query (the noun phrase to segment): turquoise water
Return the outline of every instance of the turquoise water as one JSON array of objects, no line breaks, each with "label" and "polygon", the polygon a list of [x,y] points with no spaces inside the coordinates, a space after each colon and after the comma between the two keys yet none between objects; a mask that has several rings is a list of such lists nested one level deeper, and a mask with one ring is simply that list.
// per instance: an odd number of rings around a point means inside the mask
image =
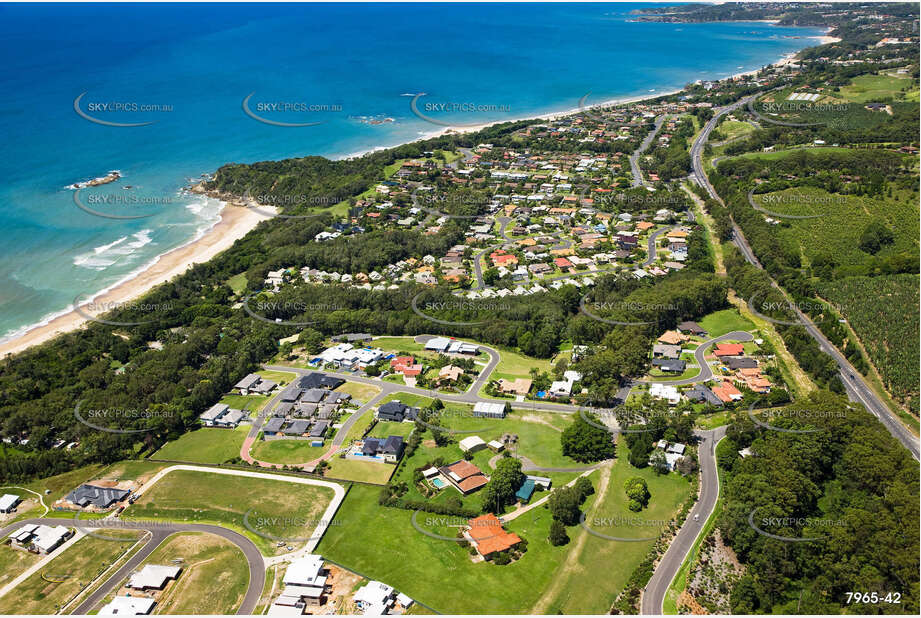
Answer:
[{"label": "turquoise water", "polygon": [[[425,112],[441,122],[468,124],[571,109],[590,91],[589,102],[676,89],[695,79],[715,79],[759,67],[815,42],[818,29],[780,28],[761,23],[663,24],[629,22],[629,11],[643,5],[244,5],[106,5],[0,5],[0,82],[7,99],[0,116],[7,151],[0,161],[0,204],[7,224],[0,252],[0,339],[67,309],[78,295],[82,301],[143,269],[160,255],[197,237],[218,220],[220,203],[180,192],[189,181],[228,162],[246,162],[312,154],[340,157],[416,139],[440,129],[410,112],[411,94],[426,93],[417,103],[473,104],[487,111]],[[122,172],[119,182],[80,191],[81,203],[99,212],[152,215],[132,220],[99,218],[77,207],[70,184],[106,175],[111,169]],[[269,121],[322,123],[296,128],[263,123],[243,113],[243,101],[251,92],[250,109]],[[94,118],[117,123],[154,122],[143,127],[100,126],[74,113],[74,100],[83,92],[78,108]],[[101,104],[156,105],[160,111],[107,111]],[[272,112],[270,103],[287,104],[306,111]]]}]

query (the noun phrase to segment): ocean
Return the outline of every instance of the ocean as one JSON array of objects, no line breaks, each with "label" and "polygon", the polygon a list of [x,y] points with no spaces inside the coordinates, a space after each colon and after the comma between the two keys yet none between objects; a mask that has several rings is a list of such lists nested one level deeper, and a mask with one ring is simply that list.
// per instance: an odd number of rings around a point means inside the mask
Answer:
[{"label": "ocean", "polygon": [[[584,96],[586,103],[673,90],[697,79],[717,79],[760,67],[816,42],[820,29],[778,27],[764,23],[669,24],[632,22],[629,13],[643,4],[441,4],[294,5],[290,4],[28,5],[0,4],[0,83],[8,101],[0,111],[0,131],[7,146],[0,163],[0,206],[6,222],[0,250],[0,342],[132,277],[165,252],[198,238],[218,221],[221,203],[182,191],[190,182],[228,162],[249,162],[310,155],[341,157],[419,139],[450,124],[475,124],[576,108]],[[73,186],[118,171],[118,182],[76,190]]]}]

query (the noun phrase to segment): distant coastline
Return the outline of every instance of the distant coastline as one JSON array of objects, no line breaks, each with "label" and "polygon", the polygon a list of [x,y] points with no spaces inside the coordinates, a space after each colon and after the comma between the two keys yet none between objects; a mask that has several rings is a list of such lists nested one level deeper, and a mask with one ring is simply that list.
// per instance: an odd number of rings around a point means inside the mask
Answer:
[{"label": "distant coastline", "polygon": [[[189,190],[223,201],[217,223],[182,245],[161,254],[123,280],[84,299],[83,303],[114,305],[125,303],[138,298],[154,287],[183,273],[194,264],[206,262],[244,236],[274,211],[272,207],[253,202],[227,201],[227,196],[220,196],[203,190],[194,184]],[[500,124],[529,120],[551,120],[576,114],[588,109],[650,101],[682,92],[683,88],[610,99],[583,107],[486,122],[473,125],[443,127],[399,143],[371,148],[335,158],[342,159],[357,158],[370,153],[437,137],[451,133],[471,133]],[[0,342],[0,356],[19,352],[81,327],[87,320],[71,307],[64,311],[44,317],[36,323],[23,327]],[[96,186],[87,183],[107,184],[121,177],[116,169],[106,176],[73,185]],[[791,63],[800,50],[786,54],[776,61],[764,66],[781,66]],[[820,45],[840,40],[826,35],[805,37],[818,40]],[[733,74],[722,79],[729,79],[757,73],[761,68]],[[113,174],[119,175],[109,180]]]}]

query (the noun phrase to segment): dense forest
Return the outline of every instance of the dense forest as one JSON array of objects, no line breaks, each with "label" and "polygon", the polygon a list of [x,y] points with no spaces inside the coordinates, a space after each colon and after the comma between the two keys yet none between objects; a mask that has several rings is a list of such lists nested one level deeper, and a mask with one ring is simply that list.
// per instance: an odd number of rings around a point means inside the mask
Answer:
[{"label": "dense forest", "polygon": [[[747,570],[731,594],[733,613],[801,614],[880,613],[916,614],[918,610],[919,529],[918,464],[872,415],[827,392],[817,392],[770,417],[771,426],[809,432],[797,433],[760,429],[741,411],[718,448],[723,504],[717,525]],[[847,593],[856,591],[900,594],[900,603],[849,604]],[[756,527],[767,534],[810,541],[781,540],[756,531]],[[748,448],[752,456],[741,457],[737,451]]]}]

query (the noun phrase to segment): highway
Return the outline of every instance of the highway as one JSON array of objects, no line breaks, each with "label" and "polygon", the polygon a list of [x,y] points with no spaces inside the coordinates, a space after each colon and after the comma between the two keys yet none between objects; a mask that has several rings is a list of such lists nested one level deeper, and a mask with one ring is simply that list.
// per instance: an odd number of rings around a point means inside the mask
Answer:
[{"label": "highway", "polygon": [[[830,355],[837,364],[840,377],[851,400],[863,404],[869,412],[878,418],[894,437],[900,441],[917,461],[919,457],[919,441],[886,404],[877,395],[860,374],[802,311],[791,302],[790,304],[808,334],[816,340],[821,350]],[[710,133],[716,125],[720,116],[736,109],[754,99],[758,95],[754,95],[742,99],[730,105],[716,110],[713,117],[707,123],[696,139],[691,148],[692,163],[695,180],[704,187],[712,198],[722,202],[706,175],[703,163],[703,150]],[[754,254],[741,229],[733,222],[733,241],[748,262],[763,270],[763,266]],[[786,293],[771,276],[772,285],[789,301]]]}]

